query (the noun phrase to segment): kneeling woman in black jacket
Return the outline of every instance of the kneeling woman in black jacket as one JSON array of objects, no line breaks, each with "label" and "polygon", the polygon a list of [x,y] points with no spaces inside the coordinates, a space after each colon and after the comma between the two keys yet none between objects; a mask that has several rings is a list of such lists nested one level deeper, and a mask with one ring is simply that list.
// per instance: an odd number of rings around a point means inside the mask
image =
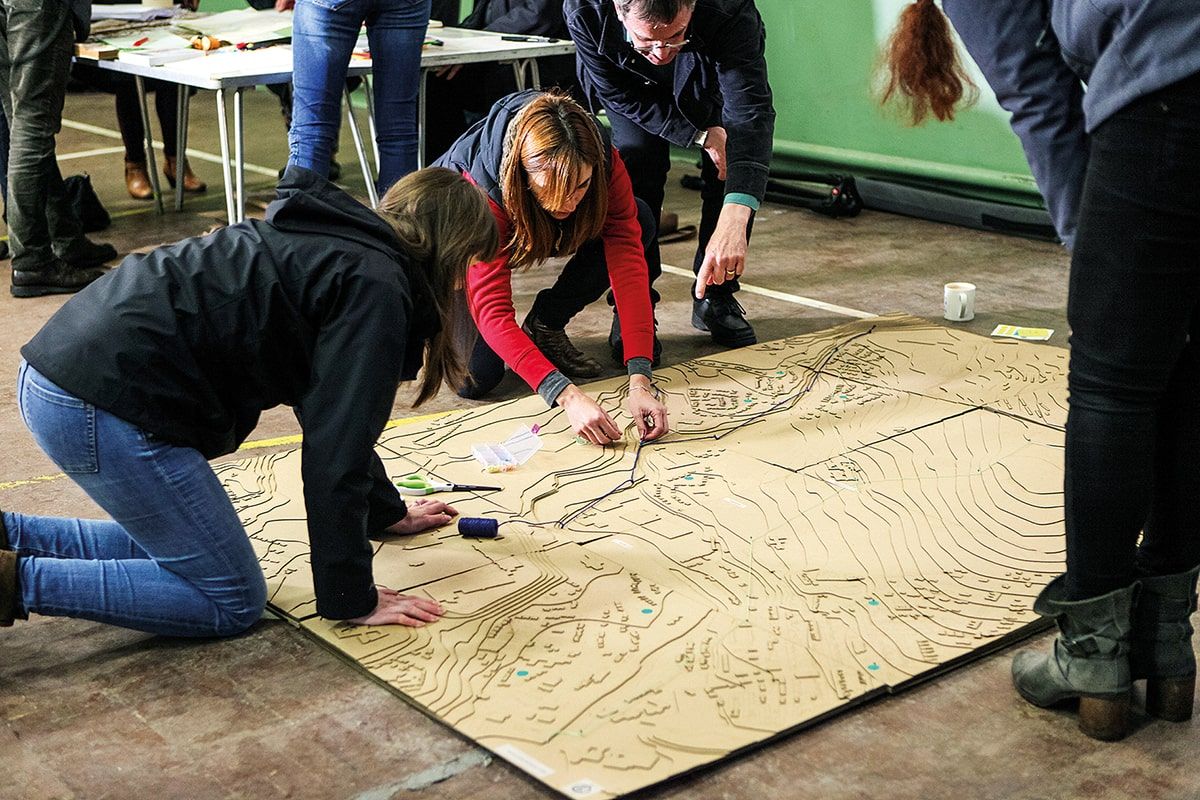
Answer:
[{"label": "kneeling woman in black jacket", "polygon": [[424,170],[393,185],[375,213],[312,172],[290,167],[264,221],[253,220],[126,259],[122,266],[70,300],[23,349],[17,397],[21,413],[41,448],[113,518],[109,521],[40,517],[4,512],[0,539],[0,623],[31,613],[79,617],[161,634],[184,636],[232,635],[258,620],[266,600],[263,573],[234,508],[207,461],[236,450],[255,426],[261,411],[282,404],[294,407],[303,430],[302,474],[318,614],[361,623],[422,625],[442,614],[437,603],[373,585],[371,534],[410,533],[447,523],[455,510],[436,502],[404,504],[373,449],[391,413],[399,383],[425,369],[416,405],[430,398],[444,381],[457,385],[465,371],[451,344],[453,294],[463,281],[467,264],[496,252],[496,224],[480,191],[449,170]]}]

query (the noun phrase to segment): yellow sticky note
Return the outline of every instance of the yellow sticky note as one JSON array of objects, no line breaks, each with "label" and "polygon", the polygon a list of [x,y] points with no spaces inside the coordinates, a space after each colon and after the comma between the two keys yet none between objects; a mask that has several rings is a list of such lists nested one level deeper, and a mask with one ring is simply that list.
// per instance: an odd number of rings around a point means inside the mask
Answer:
[{"label": "yellow sticky note", "polygon": [[1012,338],[1031,341],[1044,341],[1050,339],[1053,333],[1053,329],[1016,326],[1000,324],[991,332],[991,336]]}]

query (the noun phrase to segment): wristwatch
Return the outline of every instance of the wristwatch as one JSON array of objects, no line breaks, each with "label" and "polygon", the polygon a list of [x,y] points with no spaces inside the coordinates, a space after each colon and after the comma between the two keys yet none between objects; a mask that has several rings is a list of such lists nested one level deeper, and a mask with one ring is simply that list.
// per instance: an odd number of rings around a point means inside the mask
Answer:
[{"label": "wristwatch", "polygon": [[693,144],[701,148],[705,146],[708,136],[708,129],[700,129],[693,140]]}]

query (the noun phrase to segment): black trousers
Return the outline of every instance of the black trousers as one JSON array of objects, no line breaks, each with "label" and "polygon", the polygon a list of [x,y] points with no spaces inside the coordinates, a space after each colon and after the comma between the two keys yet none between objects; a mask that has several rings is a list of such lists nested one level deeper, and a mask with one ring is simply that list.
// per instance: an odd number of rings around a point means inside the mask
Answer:
[{"label": "black trousers", "polygon": [[[551,329],[562,329],[582,309],[599,298],[611,287],[602,241],[597,239],[585,243],[568,262],[552,287],[540,291],[529,314]],[[492,391],[504,377],[505,364],[480,335],[468,313],[463,309],[459,315],[460,326],[455,336],[461,350],[471,352],[468,364],[469,384],[459,391],[460,396],[470,399],[477,399]],[[644,249],[654,244],[657,226],[647,204],[638,199],[638,216]]]},{"label": "black trousers", "polygon": [[13,270],[37,269],[48,263],[56,252],[63,253],[83,235],[81,226],[67,202],[55,153],[55,138],[60,129],[67,82],[75,38],[71,8],[61,0],[0,0],[0,96],[10,131],[7,210]]},{"label": "black trousers", "polygon": [[[670,168],[670,144],[661,138],[646,131],[636,123],[608,109],[606,114],[611,126],[613,141],[630,173],[635,196],[647,203],[656,223],[660,216],[664,200],[666,179]],[[719,179],[716,167],[705,151],[701,151],[703,187],[701,193],[702,206],[697,245],[693,266],[694,275],[700,271],[709,241],[715,229],[724,203],[725,183]],[[706,296],[730,295],[741,288],[737,279],[708,287]],[[661,273],[661,257],[656,243],[646,257],[655,261],[650,266],[652,283]],[[747,227],[747,238],[749,238],[753,223],[753,215]]]},{"label": "black trousers", "polygon": [[[142,121],[140,103],[135,80],[133,76],[105,70],[84,62],[77,62],[73,68],[73,77],[92,88],[115,95],[116,116],[125,151],[125,160],[129,162],[142,162],[146,160],[144,127]],[[156,112],[160,123],[164,155],[171,157],[176,155],[178,121],[178,84],[148,79],[144,82],[147,92],[154,92]]]},{"label": "black trousers", "polygon": [[1068,316],[1071,328],[1065,489],[1068,593],[1078,600],[1129,585],[1140,574],[1175,574],[1200,564],[1200,74],[1133,102],[1094,130],[1070,275]]}]

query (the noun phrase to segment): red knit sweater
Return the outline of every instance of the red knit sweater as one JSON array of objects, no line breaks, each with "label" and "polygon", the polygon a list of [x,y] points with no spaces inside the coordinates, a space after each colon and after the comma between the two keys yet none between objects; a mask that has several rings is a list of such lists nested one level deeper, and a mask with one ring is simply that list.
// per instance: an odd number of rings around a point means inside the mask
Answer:
[{"label": "red knit sweater", "polygon": [[[635,357],[652,358],[653,317],[649,294],[648,270],[641,242],[641,230],[629,176],[619,155],[614,147],[608,189],[608,214],[601,233],[607,267],[620,319],[626,361]],[[497,355],[535,390],[555,368],[516,323],[512,294],[510,254],[506,249],[494,261],[474,263],[468,270],[466,286],[468,306],[482,337]],[[501,241],[507,241],[511,230],[511,220],[503,207],[489,198],[489,203],[499,228]]]}]

